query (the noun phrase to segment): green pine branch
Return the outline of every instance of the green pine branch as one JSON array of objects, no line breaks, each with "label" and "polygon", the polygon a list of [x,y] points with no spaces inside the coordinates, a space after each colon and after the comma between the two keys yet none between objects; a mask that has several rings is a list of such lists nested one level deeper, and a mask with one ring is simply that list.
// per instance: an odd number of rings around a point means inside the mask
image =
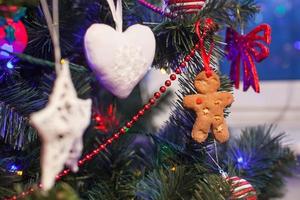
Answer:
[{"label": "green pine branch", "polygon": [[8,143],[18,149],[23,147],[33,142],[37,139],[36,131],[29,125],[28,115],[42,108],[46,103],[48,95],[41,91],[32,87],[29,83],[22,81],[12,85],[2,86],[0,89],[0,119],[1,135],[6,143]]},{"label": "green pine branch", "polygon": [[[283,196],[284,177],[291,176],[296,165],[296,157],[289,147],[283,143],[283,139],[286,137],[285,133],[275,134],[274,126],[257,126],[259,127],[248,128],[242,131],[242,135],[240,137],[234,138],[224,147],[220,151],[221,160],[223,160],[224,166],[228,166],[228,170],[231,175],[237,175],[249,181],[256,189],[259,195],[259,199],[267,199],[279,197]],[[240,157],[240,162],[237,161]]]},{"label": "green pine branch", "polygon": [[166,169],[162,168],[158,168],[151,172],[146,175],[136,186],[136,193],[137,199],[169,200],[186,199],[198,199],[202,200],[209,199],[223,200],[228,198],[230,194],[229,186],[223,178],[215,174],[211,174],[199,165],[188,165],[186,166],[175,166],[171,168]]}]

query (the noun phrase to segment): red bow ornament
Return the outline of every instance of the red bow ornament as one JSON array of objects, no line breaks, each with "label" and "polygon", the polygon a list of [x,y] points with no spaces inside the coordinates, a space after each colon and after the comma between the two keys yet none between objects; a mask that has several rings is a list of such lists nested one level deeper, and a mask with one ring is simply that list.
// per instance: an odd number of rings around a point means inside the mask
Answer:
[{"label": "red bow ornament", "polygon": [[242,61],[243,69],[243,80],[244,86],[243,90],[246,91],[251,85],[256,93],[260,93],[259,77],[256,68],[255,62],[260,62],[270,55],[268,44],[269,46],[271,42],[271,29],[270,25],[266,24],[261,24],[255,28],[250,32],[246,35],[241,35],[232,28],[227,29],[226,37],[226,41],[227,45],[225,49],[227,53],[228,59],[232,61],[231,65],[230,76],[231,80],[233,80],[236,88],[239,89],[240,75],[240,66]]}]

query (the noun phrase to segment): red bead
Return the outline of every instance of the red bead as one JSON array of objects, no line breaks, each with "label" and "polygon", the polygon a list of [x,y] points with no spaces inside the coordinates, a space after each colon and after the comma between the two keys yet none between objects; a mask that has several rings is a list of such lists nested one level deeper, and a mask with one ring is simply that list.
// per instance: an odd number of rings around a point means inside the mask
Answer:
[{"label": "red bead", "polygon": [[176,75],[175,74],[171,74],[170,77],[170,78],[172,81],[176,80]]},{"label": "red bead", "polygon": [[191,58],[188,54],[185,58],[185,61],[188,62],[192,59]]},{"label": "red bead", "polygon": [[91,157],[92,160],[92,156],[93,158],[96,154],[94,151],[89,154]]},{"label": "red bead", "polygon": [[79,160],[78,163],[79,166],[83,165],[83,161],[81,160]]},{"label": "red bead", "polygon": [[200,45],[199,47],[199,44],[196,44],[195,47],[195,49],[199,49]]},{"label": "red bead", "polygon": [[177,74],[181,74],[181,69],[180,68],[176,68],[175,73]]},{"label": "red bead", "polygon": [[114,138],[111,138],[107,140],[107,143],[110,144],[112,143],[113,139]]},{"label": "red bead", "polygon": [[121,128],[120,131],[121,134],[125,134],[126,132],[124,128]]},{"label": "red bead", "polygon": [[92,152],[95,154],[95,155],[99,153],[99,150],[97,149]]},{"label": "red bead", "polygon": [[66,175],[68,172],[68,170],[64,170],[63,173]]},{"label": "red bead", "polygon": [[165,81],[165,86],[167,86],[167,87],[171,86],[171,82],[172,81],[169,80]]},{"label": "red bead", "polygon": [[100,144],[100,149],[103,150],[106,148],[106,145],[102,144],[101,146]]},{"label": "red bead", "polygon": [[139,116],[137,115],[133,117],[133,121],[135,122],[138,121]]},{"label": "red bead", "polygon": [[154,95],[154,97],[157,99],[161,97],[159,96],[161,96],[159,92],[156,92]]},{"label": "red bead", "polygon": [[141,110],[137,113],[141,116],[145,115],[144,114],[144,109]]},{"label": "red bead", "polygon": [[118,139],[119,138],[119,134],[117,133],[113,135],[114,139]]},{"label": "red bead", "polygon": [[165,86],[161,86],[160,88],[160,92],[163,93],[167,92],[166,91],[166,87]]},{"label": "red bead", "polygon": [[150,104],[146,104],[144,107],[145,110],[148,110],[152,107],[151,106]]},{"label": "red bead", "polygon": [[87,154],[85,158],[88,160],[92,159],[91,158],[91,157],[88,153],[88,156]]},{"label": "red bead", "polygon": [[184,60],[180,65],[181,69],[182,68],[186,67],[186,62]]},{"label": "red bead", "polygon": [[155,104],[155,99],[153,98],[152,97],[149,101],[149,102],[151,105]]},{"label": "red bead", "polygon": [[132,126],[132,122],[127,122],[126,125],[127,128],[131,128]]},{"label": "red bead", "polygon": [[190,53],[189,55],[192,57],[196,56],[195,55],[195,49],[193,49]]}]

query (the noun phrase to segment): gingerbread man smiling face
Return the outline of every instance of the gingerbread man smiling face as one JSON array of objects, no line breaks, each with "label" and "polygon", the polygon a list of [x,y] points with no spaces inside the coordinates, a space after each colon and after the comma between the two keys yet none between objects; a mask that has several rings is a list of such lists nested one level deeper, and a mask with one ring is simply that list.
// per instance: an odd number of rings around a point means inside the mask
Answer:
[{"label": "gingerbread man smiling face", "polygon": [[196,76],[194,85],[196,89],[199,94],[185,96],[183,101],[184,107],[194,110],[196,112],[197,116],[192,132],[192,138],[200,143],[204,142],[208,138],[208,133],[211,128],[215,138],[218,142],[222,143],[227,141],[229,137],[228,127],[224,118],[224,111],[225,107],[229,106],[233,101],[233,95],[228,92],[217,92],[220,87],[220,80],[218,75],[214,72],[209,76],[203,71]]}]

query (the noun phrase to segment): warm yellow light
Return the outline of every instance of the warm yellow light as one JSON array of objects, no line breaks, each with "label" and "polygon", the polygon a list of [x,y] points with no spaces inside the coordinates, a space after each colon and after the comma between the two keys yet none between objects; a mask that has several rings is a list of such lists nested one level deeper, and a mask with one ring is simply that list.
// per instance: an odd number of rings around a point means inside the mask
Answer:
[{"label": "warm yellow light", "polygon": [[167,71],[163,68],[160,69],[160,70],[162,74],[167,74]]},{"label": "warm yellow light", "polygon": [[65,64],[65,60],[63,59],[61,59],[61,64]]},{"label": "warm yellow light", "polygon": [[17,175],[20,176],[22,176],[23,175],[23,171],[17,171]]},{"label": "warm yellow light", "polygon": [[175,166],[171,168],[171,171],[176,171],[176,167]]}]

